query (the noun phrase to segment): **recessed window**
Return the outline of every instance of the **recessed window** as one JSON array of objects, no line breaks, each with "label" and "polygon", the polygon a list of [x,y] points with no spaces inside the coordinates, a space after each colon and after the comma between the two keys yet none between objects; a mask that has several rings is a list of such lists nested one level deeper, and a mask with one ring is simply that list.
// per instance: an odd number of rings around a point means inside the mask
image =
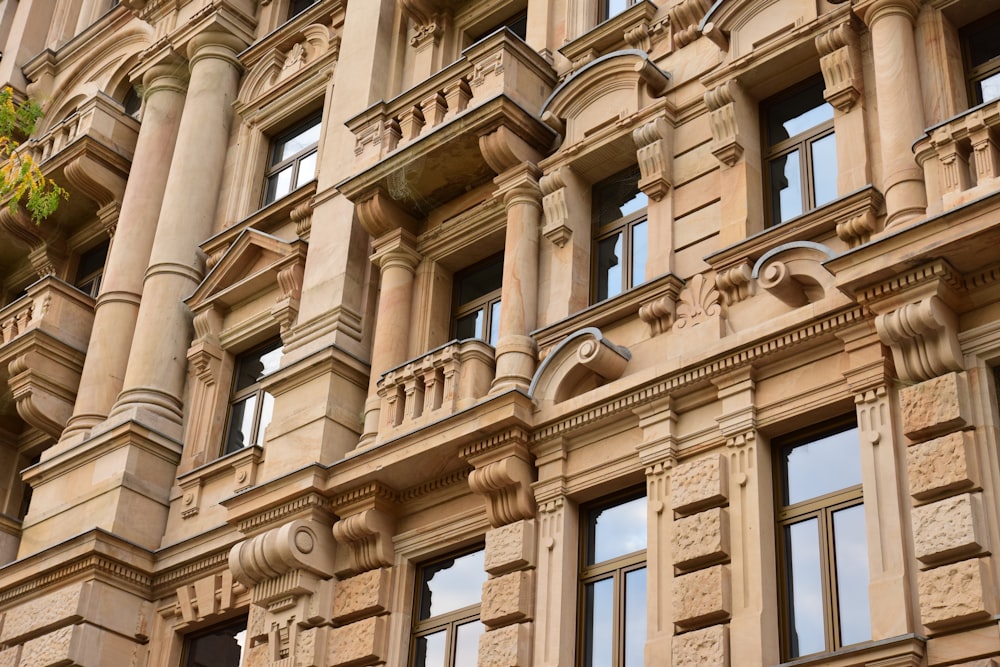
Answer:
[{"label": "recessed window", "polygon": [[581,614],[580,653],[584,667],[639,667],[643,665],[644,646],[646,639],[646,570],[647,496],[631,494],[584,510],[583,541],[584,546],[581,568]]},{"label": "recessed window", "polygon": [[648,253],[647,197],[638,187],[640,175],[638,166],[634,166],[594,185],[592,189],[593,222],[595,232],[593,258],[594,282],[593,298],[595,303],[615,296],[644,282]]},{"label": "recessed window", "polygon": [[482,585],[486,579],[483,549],[447,558],[424,565],[419,571],[411,663],[412,667],[460,667],[477,664],[479,639],[485,628],[479,620]]},{"label": "recessed window", "polygon": [[142,98],[136,87],[132,87],[126,93],[122,103],[125,113],[129,116],[137,119],[141,110]]},{"label": "recessed window", "polygon": [[505,20],[493,25],[485,31],[478,32],[470,41],[470,43],[475,43],[492,34],[501,28],[506,27],[516,35],[523,41],[526,39],[527,21],[527,10],[517,13]]},{"label": "recessed window", "polygon": [[833,107],[823,99],[823,80],[817,77],[803,85],[769,100],[762,105],[765,143],[764,158],[766,173],[770,225],[779,224],[831,201],[837,197],[837,161],[833,119]]},{"label": "recessed window", "polygon": [[474,338],[479,338],[494,346],[499,335],[501,300],[501,290],[503,267],[503,255],[499,254],[455,275],[454,284],[455,303],[453,319],[453,337],[460,340]]},{"label": "recessed window", "polygon": [[288,18],[290,19],[296,16],[318,2],[320,0],[291,0],[289,4],[289,11]]},{"label": "recessed window", "polygon": [[971,101],[973,106],[1000,98],[1000,36],[1000,11],[997,11],[964,28],[961,32],[961,39],[963,47]]},{"label": "recessed window", "polygon": [[274,400],[272,395],[261,387],[261,381],[278,369],[282,353],[280,341],[275,341],[237,357],[235,368],[235,374],[230,404],[224,454],[228,454],[249,446],[261,444],[264,431],[272,417]]},{"label": "recessed window", "polygon": [[184,663],[185,667],[239,667],[245,645],[248,618],[244,617],[236,621],[187,637],[185,643],[185,656]]},{"label": "recessed window", "polygon": [[86,294],[94,298],[98,296],[102,280],[109,248],[109,241],[105,241],[81,254],[78,261],[76,274],[74,280],[74,286]]},{"label": "recessed window", "polygon": [[784,444],[776,443],[779,502],[777,511],[781,591],[782,645],[785,660],[836,649],[871,639],[868,587],[869,581],[865,522],[861,483],[860,443],[857,427],[851,423],[793,439]]},{"label": "recessed window", "polygon": [[267,170],[264,205],[269,204],[281,198],[315,178],[317,162],[317,151],[320,134],[320,116],[316,115],[275,139],[272,144],[269,166]]},{"label": "recessed window", "polygon": [[641,0],[601,0],[599,6],[599,20],[604,21],[624,11],[628,8],[638,3]]}]

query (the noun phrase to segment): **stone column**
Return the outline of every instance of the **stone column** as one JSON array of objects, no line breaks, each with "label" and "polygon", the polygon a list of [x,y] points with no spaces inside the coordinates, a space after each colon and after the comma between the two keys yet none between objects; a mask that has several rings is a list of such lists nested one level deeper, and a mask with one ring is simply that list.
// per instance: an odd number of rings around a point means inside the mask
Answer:
[{"label": "stone column", "polygon": [[149,260],[183,106],[186,82],[181,77],[180,63],[170,60],[151,67],[142,78],[145,91],[145,109],[130,173],[94,314],[94,323],[80,383],[86,390],[78,394],[73,413],[62,436],[60,448],[72,446],[87,435],[92,427],[105,419],[121,389],[138,314],[144,274]]},{"label": "stone column", "polygon": [[380,237],[375,243],[375,253],[371,258],[381,269],[380,293],[371,353],[371,377],[369,387],[369,397],[365,404],[364,429],[359,448],[373,443],[377,435],[381,416],[380,399],[377,393],[377,384],[383,373],[407,360],[409,343],[410,315],[415,270],[421,256],[415,251],[416,238],[404,229],[397,229]]},{"label": "stone column", "polygon": [[534,341],[528,334],[537,327],[539,228],[542,208],[538,179],[541,173],[532,163],[524,163],[511,169],[497,179],[503,194],[507,217],[499,334],[496,344],[496,376],[492,388],[493,392],[516,388],[527,389],[535,370],[536,350]]},{"label": "stone column", "polygon": [[923,134],[925,127],[922,103],[912,101],[922,99],[913,28],[919,8],[918,0],[877,0],[868,6],[863,17],[870,29],[874,64],[876,95],[878,108],[879,138],[882,160],[883,189],[886,203],[886,228],[924,215],[927,203],[922,171],[913,156],[912,143]]},{"label": "stone column", "polygon": [[182,394],[187,365],[186,351],[191,339],[191,313],[183,301],[202,279],[203,265],[198,246],[210,234],[220,188],[232,114],[232,103],[236,96],[240,65],[236,57],[246,44],[226,32],[209,31],[193,37],[188,47],[191,72],[189,90],[179,127],[175,153],[167,179],[159,221],[143,286],[143,299],[139,309],[132,349],[121,393],[112,411],[110,421],[126,420],[141,412],[157,420],[162,431],[179,439],[181,434]]}]

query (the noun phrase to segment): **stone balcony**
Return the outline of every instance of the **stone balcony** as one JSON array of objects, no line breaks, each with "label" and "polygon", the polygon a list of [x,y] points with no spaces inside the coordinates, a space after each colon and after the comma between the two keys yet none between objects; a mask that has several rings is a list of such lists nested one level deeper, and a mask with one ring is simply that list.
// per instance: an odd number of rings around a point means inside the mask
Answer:
[{"label": "stone balcony", "polygon": [[916,155],[925,172],[928,197],[928,215],[957,207],[1000,189],[1000,102],[996,100],[973,108],[931,128],[913,145]]},{"label": "stone balcony", "polygon": [[53,439],[58,438],[72,412],[93,322],[94,300],[61,280],[50,276],[31,285],[24,296],[0,310],[0,394],[10,391],[18,413],[23,420]]},{"label": "stone balcony", "polygon": [[473,405],[488,393],[495,373],[494,349],[478,338],[448,343],[385,373],[379,383],[378,394],[381,400],[381,421],[377,441],[384,441],[446,417]]},{"label": "stone balcony", "polygon": [[358,173],[338,186],[353,202],[368,200],[375,191],[382,191],[416,218],[473,186],[491,179],[495,174],[482,155],[478,139],[504,126],[529,145],[543,151],[554,140],[554,132],[537,117],[557,80],[549,63],[505,28],[466,48],[459,59],[425,81],[389,101],[377,103],[346,123],[356,137],[355,160]]}]

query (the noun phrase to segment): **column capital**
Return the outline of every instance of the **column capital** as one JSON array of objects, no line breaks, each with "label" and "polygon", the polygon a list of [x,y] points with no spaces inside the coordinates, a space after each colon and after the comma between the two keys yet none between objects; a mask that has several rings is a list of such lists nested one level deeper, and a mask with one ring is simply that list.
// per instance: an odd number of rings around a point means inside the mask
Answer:
[{"label": "column capital", "polygon": [[920,10],[920,0],[874,0],[866,6],[857,8],[857,12],[869,28],[882,19],[894,15],[901,15],[909,19],[911,25],[915,24],[916,18]]},{"label": "column capital", "polygon": [[524,162],[509,169],[495,179],[499,187],[505,206],[508,211],[514,206],[522,204],[531,205],[542,211],[542,191],[540,187],[541,170],[534,164],[530,162]]},{"label": "column capital", "polygon": [[167,90],[181,94],[186,93],[189,76],[189,71],[186,61],[171,50],[167,56],[155,64],[145,69],[141,76],[144,98],[148,98],[152,94],[161,90]]},{"label": "column capital", "polygon": [[401,268],[413,274],[422,257],[416,249],[416,237],[403,229],[397,229],[378,238],[374,243],[375,252],[370,258],[383,272],[391,268]]},{"label": "column capital", "polygon": [[238,68],[243,67],[236,56],[247,47],[246,41],[227,31],[219,29],[204,30],[190,39],[187,46],[187,53],[192,69],[198,60],[206,58],[214,58],[221,59]]}]

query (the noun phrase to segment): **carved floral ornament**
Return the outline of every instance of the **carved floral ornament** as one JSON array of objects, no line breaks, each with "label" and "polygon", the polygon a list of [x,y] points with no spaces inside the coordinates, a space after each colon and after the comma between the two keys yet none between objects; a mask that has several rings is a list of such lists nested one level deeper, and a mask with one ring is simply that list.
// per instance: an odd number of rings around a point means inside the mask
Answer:
[{"label": "carved floral ornament", "polygon": [[237,106],[241,108],[250,104],[284,81],[289,80],[315,63],[320,60],[328,60],[332,63],[338,59],[341,38],[331,27],[320,24],[312,24],[303,27],[291,42],[276,46],[256,63],[247,74],[239,93]]}]

